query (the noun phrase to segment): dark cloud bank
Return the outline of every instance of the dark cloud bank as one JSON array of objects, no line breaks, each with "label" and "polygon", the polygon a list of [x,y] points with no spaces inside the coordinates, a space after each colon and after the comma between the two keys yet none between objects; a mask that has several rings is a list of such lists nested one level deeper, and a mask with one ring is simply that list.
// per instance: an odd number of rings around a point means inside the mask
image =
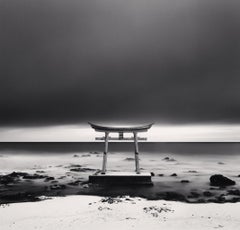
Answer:
[{"label": "dark cloud bank", "polygon": [[35,1],[25,0],[13,0],[0,2],[0,7],[0,121],[1,125],[22,124],[43,124],[79,122],[90,120],[134,121],[181,122],[240,122],[240,116],[240,7],[240,1],[202,0],[121,0],[81,0],[39,0]]}]

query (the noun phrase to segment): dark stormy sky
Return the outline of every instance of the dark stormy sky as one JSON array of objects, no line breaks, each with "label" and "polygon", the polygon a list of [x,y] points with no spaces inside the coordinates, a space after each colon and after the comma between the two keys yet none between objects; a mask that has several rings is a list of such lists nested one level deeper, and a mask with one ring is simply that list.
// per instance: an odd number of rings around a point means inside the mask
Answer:
[{"label": "dark stormy sky", "polygon": [[85,122],[89,120],[100,121],[148,121],[176,123],[222,122],[239,123],[240,115],[240,0],[88,0],[1,0],[0,6],[0,125],[40,125]]}]

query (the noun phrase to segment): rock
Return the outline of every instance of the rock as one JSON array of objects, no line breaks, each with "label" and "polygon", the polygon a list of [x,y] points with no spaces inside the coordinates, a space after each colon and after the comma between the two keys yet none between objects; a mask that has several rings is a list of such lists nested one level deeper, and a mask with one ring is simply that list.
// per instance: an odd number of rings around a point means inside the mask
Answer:
[{"label": "rock", "polygon": [[205,197],[210,197],[214,195],[209,191],[204,191],[203,194]]},{"label": "rock", "polygon": [[16,178],[12,177],[8,175],[2,175],[4,176],[0,176],[0,184],[7,185],[7,184],[16,182]]},{"label": "rock", "polygon": [[88,184],[90,182],[86,181],[82,181],[81,184],[82,185]]},{"label": "rock", "polygon": [[169,162],[172,162],[177,161],[173,158],[166,157],[162,159]]},{"label": "rock", "polygon": [[191,181],[187,180],[181,180],[181,183],[189,183]]},{"label": "rock", "polygon": [[169,160],[170,158],[169,157],[165,157],[165,158],[162,159],[164,160]]},{"label": "rock", "polygon": [[219,186],[221,187],[235,185],[236,183],[236,182],[220,174],[214,174],[216,175],[212,175],[210,178],[210,182],[211,186]]},{"label": "rock", "polygon": [[55,185],[51,185],[50,188],[52,190],[57,190],[64,189],[67,187],[65,185],[57,184]]},{"label": "rock", "polygon": [[80,156],[76,154],[73,155],[74,158],[78,158]]},{"label": "rock", "polygon": [[96,155],[101,153],[96,151],[91,151],[90,154],[96,154]]},{"label": "rock", "polygon": [[77,181],[74,181],[67,184],[73,186],[78,186],[80,182],[81,184],[81,181],[79,180],[75,180]]},{"label": "rock", "polygon": [[135,161],[135,158],[129,157],[128,157],[123,160],[127,161]]},{"label": "rock", "polygon": [[84,172],[91,171],[95,171],[95,169],[88,168],[84,168],[78,167],[80,168],[74,168],[70,169],[70,171],[77,172]]},{"label": "rock", "polygon": [[190,198],[197,198],[201,195],[199,193],[195,192],[191,192],[191,194],[187,197]]},{"label": "rock", "polygon": [[240,190],[238,189],[234,189],[232,190],[228,190],[228,195],[233,195],[240,196]]},{"label": "rock", "polygon": [[221,195],[222,196],[217,197],[217,202],[222,203],[223,203],[227,200],[226,199],[225,197]]},{"label": "rock", "polygon": [[226,163],[220,162],[217,163],[220,165],[224,165]]},{"label": "rock", "polygon": [[0,176],[0,184],[2,184],[6,185],[10,183],[17,183],[15,182],[19,181],[20,177],[21,177],[25,178],[24,177],[29,175],[28,173],[22,172],[13,172],[11,173],[6,175]]},{"label": "rock", "polygon": [[197,171],[195,170],[190,170],[187,172],[192,173],[197,173]]},{"label": "rock", "polygon": [[179,193],[173,192],[166,192],[165,195],[164,199],[168,200],[177,201],[186,201],[186,200],[185,196]]},{"label": "rock", "polygon": [[46,172],[42,170],[38,170],[38,171],[35,172],[37,173],[44,173]]},{"label": "rock", "polygon": [[100,202],[105,203],[111,204],[115,203],[119,203],[123,202],[123,200],[117,197],[116,198],[112,197],[104,197],[106,198],[102,198],[100,201]]},{"label": "rock", "polygon": [[89,188],[89,185],[87,184],[85,184],[81,187],[84,188]]},{"label": "rock", "polygon": [[69,168],[82,167],[82,165],[76,164],[70,164],[69,166],[65,166],[65,168]]},{"label": "rock", "polygon": [[229,201],[232,202],[239,202],[240,200],[240,198],[238,197],[234,197]]},{"label": "rock", "polygon": [[163,177],[165,175],[163,174],[158,174],[159,177]]},{"label": "rock", "polygon": [[199,203],[206,203],[206,201],[202,198],[201,198],[196,201]]},{"label": "rock", "polygon": [[65,176],[61,176],[56,179],[63,179],[67,177]]},{"label": "rock", "polygon": [[46,177],[44,181],[46,182],[51,181],[56,179],[53,177],[47,177],[47,179]]},{"label": "rock", "polygon": [[85,154],[81,155],[81,157],[90,157],[92,155],[88,154]]},{"label": "rock", "polygon": [[40,199],[33,194],[28,192],[16,192],[14,193],[6,194],[0,197],[7,200],[8,200],[12,202],[12,201],[16,202],[21,201],[40,201]]},{"label": "rock", "polygon": [[22,177],[30,174],[23,172],[14,172],[16,171],[12,172],[11,174],[8,174],[8,176],[13,177]]},{"label": "rock", "polygon": [[151,172],[151,176],[155,176],[154,172]]},{"label": "rock", "polygon": [[177,175],[178,174],[174,173],[170,175],[173,177],[176,177]]},{"label": "rock", "polygon": [[208,199],[207,202],[212,203],[216,203],[218,201],[214,198],[210,198],[212,199]]},{"label": "rock", "polygon": [[24,175],[23,178],[24,179],[42,179],[47,177],[47,176],[36,174],[26,174],[28,175]]}]

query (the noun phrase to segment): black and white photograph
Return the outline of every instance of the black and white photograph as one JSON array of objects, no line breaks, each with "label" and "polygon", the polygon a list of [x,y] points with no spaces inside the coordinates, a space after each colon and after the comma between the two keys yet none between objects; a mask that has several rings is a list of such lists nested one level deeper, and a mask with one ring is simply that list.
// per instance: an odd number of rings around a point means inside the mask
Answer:
[{"label": "black and white photograph", "polygon": [[0,0],[0,230],[7,230],[97,230],[160,230],[238,230],[240,225],[240,1],[236,0]]}]

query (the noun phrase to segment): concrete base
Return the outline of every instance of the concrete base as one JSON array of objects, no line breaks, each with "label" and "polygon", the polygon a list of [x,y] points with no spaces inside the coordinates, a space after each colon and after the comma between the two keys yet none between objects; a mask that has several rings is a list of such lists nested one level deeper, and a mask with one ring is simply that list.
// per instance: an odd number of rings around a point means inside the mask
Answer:
[{"label": "concrete base", "polygon": [[95,184],[114,185],[151,185],[153,184],[151,178],[151,173],[145,173],[137,174],[134,172],[106,172],[106,174],[101,174],[101,172],[98,173],[93,175],[90,175],[89,178],[89,182]]}]

